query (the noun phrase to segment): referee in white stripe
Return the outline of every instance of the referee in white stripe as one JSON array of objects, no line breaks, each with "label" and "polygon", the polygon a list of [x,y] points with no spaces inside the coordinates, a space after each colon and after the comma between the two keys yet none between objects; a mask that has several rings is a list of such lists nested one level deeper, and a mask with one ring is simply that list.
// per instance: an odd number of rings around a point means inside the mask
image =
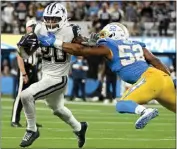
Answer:
[{"label": "referee in white stripe", "polygon": [[[17,59],[17,60],[20,71],[19,72],[19,84],[18,93],[16,99],[15,98],[12,111],[11,126],[14,127],[22,127],[22,125],[20,123],[20,117],[22,109],[22,105],[21,101],[20,96],[21,91],[27,88],[32,84],[38,81],[37,76],[37,62],[36,51],[34,54],[27,59],[23,60],[18,54]],[[28,33],[32,32],[37,22],[34,20],[29,20],[26,24],[26,32]],[[38,127],[42,127],[42,125],[38,124],[37,125]]]}]

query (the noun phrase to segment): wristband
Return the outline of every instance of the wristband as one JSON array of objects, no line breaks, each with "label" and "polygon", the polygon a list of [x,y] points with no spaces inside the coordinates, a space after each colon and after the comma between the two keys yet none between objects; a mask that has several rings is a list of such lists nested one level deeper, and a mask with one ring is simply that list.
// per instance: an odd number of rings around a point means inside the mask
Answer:
[{"label": "wristband", "polygon": [[61,49],[62,47],[63,41],[62,41],[58,39],[56,39],[53,45],[54,45],[55,48],[57,48]]},{"label": "wristband", "polygon": [[28,74],[23,74],[23,76],[26,76]]}]

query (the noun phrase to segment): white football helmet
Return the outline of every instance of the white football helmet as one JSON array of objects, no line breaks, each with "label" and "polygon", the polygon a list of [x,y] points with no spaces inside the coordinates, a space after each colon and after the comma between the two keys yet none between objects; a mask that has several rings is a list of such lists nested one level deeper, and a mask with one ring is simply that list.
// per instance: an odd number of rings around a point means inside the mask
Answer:
[{"label": "white football helmet", "polygon": [[99,34],[100,34],[100,38],[110,38],[116,40],[127,40],[129,38],[129,34],[128,30],[125,26],[120,23],[113,22],[113,23],[108,24],[101,30]]},{"label": "white football helmet", "polygon": [[49,32],[56,32],[56,31],[61,29],[67,21],[67,11],[65,7],[61,4],[57,2],[56,2],[49,4],[45,9],[43,15],[44,22]]}]

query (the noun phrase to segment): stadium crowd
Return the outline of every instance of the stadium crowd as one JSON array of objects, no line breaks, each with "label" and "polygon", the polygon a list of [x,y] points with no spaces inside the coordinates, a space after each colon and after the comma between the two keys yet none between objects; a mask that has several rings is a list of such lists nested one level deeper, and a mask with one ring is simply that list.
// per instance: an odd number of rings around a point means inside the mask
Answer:
[{"label": "stadium crowd", "polygon": [[[97,1],[99,2],[89,1],[76,1],[74,2],[60,2],[68,9],[68,18],[72,21],[92,21],[92,27],[90,28],[90,32],[94,31],[98,32],[103,26],[111,21],[121,22],[125,22],[124,24],[128,27],[132,36],[145,35],[151,35],[170,36],[174,36],[175,24],[176,16],[175,12],[176,6],[175,1],[158,1],[146,2],[142,1],[138,2],[139,1],[132,2],[130,1],[126,2],[122,1],[116,2],[105,2]],[[30,18],[34,18],[37,20],[41,20],[44,9],[47,4],[51,2],[47,1],[43,2],[41,1],[35,2],[25,1],[7,2],[3,1],[1,6],[2,16],[1,21],[2,29],[2,33],[24,33],[25,29],[24,30],[26,20]]]}]

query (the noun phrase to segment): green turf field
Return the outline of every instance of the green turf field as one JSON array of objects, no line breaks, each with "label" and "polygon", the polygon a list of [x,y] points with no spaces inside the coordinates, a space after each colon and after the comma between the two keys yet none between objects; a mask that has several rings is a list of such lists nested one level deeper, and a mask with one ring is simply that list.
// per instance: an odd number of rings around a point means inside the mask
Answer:
[{"label": "green turf field", "polygon": [[[87,135],[87,141],[84,148],[175,148],[175,115],[162,107],[158,105],[152,105],[159,108],[160,116],[153,120],[145,129],[141,130],[136,130],[134,127],[134,123],[139,116],[124,114],[126,115],[117,114],[113,105],[105,105],[93,103],[89,104],[75,103],[69,103],[65,105],[70,108],[73,113],[79,121],[86,121],[89,123],[89,127]],[[67,125],[58,118],[52,115],[50,110],[49,110],[44,103],[38,102],[37,105],[37,121],[43,125],[43,128],[40,129],[41,136],[34,143],[30,148],[77,148],[77,143],[76,139],[69,126]],[[19,144],[23,136],[25,131],[25,127],[21,128],[14,128],[10,127],[10,121],[12,104],[12,100],[7,98],[2,98],[2,127],[1,148],[19,148]],[[24,113],[22,116],[22,124],[25,125]]]}]

